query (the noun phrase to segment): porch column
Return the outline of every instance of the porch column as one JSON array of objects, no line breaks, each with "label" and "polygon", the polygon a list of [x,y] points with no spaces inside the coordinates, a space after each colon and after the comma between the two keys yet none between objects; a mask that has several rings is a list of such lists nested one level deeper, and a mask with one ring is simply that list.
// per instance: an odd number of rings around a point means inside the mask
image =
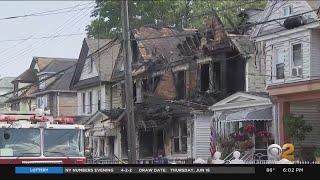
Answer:
[{"label": "porch column", "polygon": [[286,134],[285,126],[284,122],[284,118],[286,114],[290,112],[290,103],[288,102],[282,101],[277,102],[279,103],[279,130],[280,142],[280,146],[281,146],[285,143],[287,143],[289,139],[288,138]]}]

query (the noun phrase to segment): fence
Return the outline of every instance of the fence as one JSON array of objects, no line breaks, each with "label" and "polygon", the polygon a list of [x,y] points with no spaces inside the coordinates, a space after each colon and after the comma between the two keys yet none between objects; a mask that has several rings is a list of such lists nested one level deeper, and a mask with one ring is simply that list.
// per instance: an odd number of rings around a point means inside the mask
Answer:
[{"label": "fence", "polygon": [[[138,159],[136,162],[136,164],[191,164],[193,163],[193,159]],[[87,162],[89,164],[127,164],[128,162],[128,160],[126,159],[121,160],[119,159],[106,159],[100,158],[98,159],[88,159]]]}]

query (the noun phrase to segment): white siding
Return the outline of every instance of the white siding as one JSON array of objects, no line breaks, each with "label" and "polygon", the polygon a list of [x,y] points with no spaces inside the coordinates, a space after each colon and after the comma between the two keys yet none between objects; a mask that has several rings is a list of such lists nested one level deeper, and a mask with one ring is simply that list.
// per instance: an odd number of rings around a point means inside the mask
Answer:
[{"label": "white siding", "polygon": [[112,89],[112,108],[117,108],[122,106],[121,87],[120,85],[116,85],[118,86],[114,86]]},{"label": "white siding", "polygon": [[193,157],[196,158],[201,158],[205,160],[207,160],[210,156],[211,158],[210,151],[210,135],[211,131],[210,127],[211,123],[211,116],[199,115],[198,114],[194,120],[194,138]]},{"label": "white siding", "polygon": [[98,76],[98,70],[97,70],[95,61],[93,61],[93,69],[91,73],[90,70],[90,58],[86,59],[86,60],[81,73],[80,80],[88,79],[94,77]]},{"label": "white siding", "polygon": [[308,146],[315,146],[320,147],[320,140],[319,142],[320,136],[320,102],[314,103],[308,102],[310,103],[304,102],[306,103],[291,103],[290,105],[290,109],[291,113],[299,115],[303,115],[306,122],[308,124],[312,126],[312,131],[306,135],[306,138],[302,144]]},{"label": "white siding", "polygon": [[82,92],[78,91],[77,94],[77,104],[78,114],[79,116],[83,114],[82,111]]},{"label": "white siding", "polygon": [[[268,16],[267,20],[277,19],[279,18],[283,18],[284,16],[282,15],[283,11],[283,7],[285,7],[289,5],[292,5],[293,9],[293,14],[291,15],[303,13],[311,10],[311,7],[304,1],[293,1],[289,0],[291,1],[281,1],[276,4],[272,10],[270,16]],[[281,27],[279,23],[283,24],[284,20],[280,20],[282,21],[275,21],[264,24],[262,29],[261,31],[273,30],[274,29],[279,28]],[[317,18],[315,13],[313,12],[311,13],[306,14],[303,16],[310,16],[313,18]],[[268,3],[267,7],[271,4],[269,3]],[[269,9],[270,8],[266,9],[269,10]]]},{"label": "white siding", "polygon": [[319,79],[320,77],[320,31],[318,30],[312,30],[311,33],[311,68],[311,79]]},{"label": "white siding", "polygon": [[[310,80],[310,43],[311,35],[310,30],[304,30],[306,31],[299,32],[276,38],[275,39],[266,41],[266,65],[267,85],[289,83],[301,81]],[[303,71],[303,75],[302,78],[298,77],[293,77],[291,74],[291,65],[292,43],[302,43],[302,53],[303,63],[302,67]],[[284,49],[285,62],[285,66],[284,73],[285,77],[284,80],[275,80],[275,74],[273,74],[274,62],[274,48],[279,47]],[[273,81],[272,78],[270,78],[273,77]]]},{"label": "white siding", "polygon": [[[103,84],[100,88],[100,86],[97,86],[90,88],[83,89],[77,92],[78,106],[78,115],[91,115],[95,113],[98,109],[98,91],[101,90],[101,110],[103,110],[110,107],[110,101],[106,100],[108,99],[105,93],[106,92],[105,87]],[[83,113],[82,108],[82,93],[85,93],[86,95],[86,100],[85,105],[86,113]],[[89,111],[90,106],[89,105],[89,93],[92,92],[92,113],[88,113]]]}]

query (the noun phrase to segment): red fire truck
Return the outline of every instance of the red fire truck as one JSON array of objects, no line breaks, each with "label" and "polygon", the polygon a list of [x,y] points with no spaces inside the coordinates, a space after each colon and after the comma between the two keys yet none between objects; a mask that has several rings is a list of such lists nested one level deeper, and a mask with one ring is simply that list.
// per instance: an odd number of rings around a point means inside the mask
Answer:
[{"label": "red fire truck", "polygon": [[70,117],[66,117],[54,118],[50,116],[37,116],[36,113],[0,113],[0,164],[83,164],[87,162],[84,153],[84,126],[80,125],[74,124],[74,118]]}]

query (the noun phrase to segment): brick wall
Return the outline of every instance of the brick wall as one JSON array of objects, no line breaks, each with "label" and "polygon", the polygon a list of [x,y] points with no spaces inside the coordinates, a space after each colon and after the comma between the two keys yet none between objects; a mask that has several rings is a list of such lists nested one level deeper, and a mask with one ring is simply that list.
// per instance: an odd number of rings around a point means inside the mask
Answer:
[{"label": "brick wall", "polygon": [[161,76],[161,80],[159,82],[155,91],[155,95],[158,96],[162,97],[166,99],[174,99],[176,96],[176,91],[174,83],[173,75],[172,72],[168,71],[163,75]]}]

